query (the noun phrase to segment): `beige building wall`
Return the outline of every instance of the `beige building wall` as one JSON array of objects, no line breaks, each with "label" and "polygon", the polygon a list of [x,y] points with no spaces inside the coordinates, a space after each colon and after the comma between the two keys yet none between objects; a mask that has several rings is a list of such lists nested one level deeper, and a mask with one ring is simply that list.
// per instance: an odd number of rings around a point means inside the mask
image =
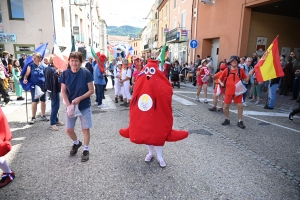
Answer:
[{"label": "beige building wall", "polygon": [[134,51],[134,58],[141,57],[142,54],[141,49],[141,39],[133,39],[135,40],[131,40],[130,44],[132,47]]},{"label": "beige building wall", "polygon": [[163,0],[161,4],[158,7],[159,14],[158,19],[158,47],[160,47],[164,45],[166,40],[164,31],[165,29],[169,29],[170,31],[169,22],[169,0]]},{"label": "beige building wall", "polygon": [[[52,52],[53,44],[53,35],[54,31],[53,30],[52,9],[51,1],[29,0],[23,1],[24,16],[24,20],[9,20],[8,0],[1,0],[0,3],[2,14],[3,25],[4,29],[4,33],[16,34],[17,43],[9,43],[4,45],[5,50],[11,53],[15,54],[14,48],[14,44],[19,45],[27,44],[34,45],[36,49],[39,46],[44,43],[49,42],[48,47],[48,53]],[[48,8],[46,9],[40,9],[42,8]]]},{"label": "beige building wall", "polygon": [[300,20],[296,18],[281,16],[256,12],[252,12],[250,27],[249,37],[248,42],[247,55],[251,55],[255,52],[256,48],[256,43],[257,37],[267,37],[267,47],[270,45],[277,35],[279,35],[279,51],[281,52],[281,47],[290,47],[292,52],[296,48],[300,48],[300,39],[299,35],[300,31]]}]

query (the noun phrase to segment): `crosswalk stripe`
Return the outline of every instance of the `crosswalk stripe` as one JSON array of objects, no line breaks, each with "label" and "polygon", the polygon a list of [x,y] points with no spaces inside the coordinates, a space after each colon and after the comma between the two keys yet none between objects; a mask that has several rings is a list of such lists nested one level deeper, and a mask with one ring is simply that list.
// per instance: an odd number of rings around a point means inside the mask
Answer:
[{"label": "crosswalk stripe", "polygon": [[174,100],[184,105],[198,105],[194,103],[185,99],[178,96],[177,95],[173,95],[172,98]]},{"label": "crosswalk stripe", "polygon": [[105,106],[106,107],[100,109],[106,110],[111,109],[117,109],[116,105],[114,103],[110,97],[109,95],[105,95],[105,99],[102,100],[102,102]]},{"label": "crosswalk stripe", "polygon": [[[246,115],[261,116],[279,117],[288,117],[289,113],[279,113],[271,112],[255,111],[245,111],[244,109],[243,114]],[[236,110],[235,110],[229,110],[235,113],[239,112]],[[300,118],[300,117],[296,116],[293,117],[296,118]]]}]

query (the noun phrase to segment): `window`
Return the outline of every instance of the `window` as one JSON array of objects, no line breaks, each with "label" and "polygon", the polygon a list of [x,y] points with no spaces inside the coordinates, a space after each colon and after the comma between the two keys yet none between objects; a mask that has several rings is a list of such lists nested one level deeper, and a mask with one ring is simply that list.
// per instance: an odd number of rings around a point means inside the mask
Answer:
[{"label": "window", "polygon": [[62,23],[62,27],[65,27],[65,23],[64,14],[64,9],[65,8],[61,7],[61,17]]},{"label": "window", "polygon": [[186,19],[186,12],[184,12],[186,11],[182,12],[181,17],[181,28],[184,29],[185,29],[185,27],[186,23],[185,25]]},{"label": "window", "polygon": [[168,6],[166,4],[166,9],[165,16],[166,18],[167,14],[168,8],[167,10]]},{"label": "window", "polygon": [[177,4],[177,0],[174,0],[174,10],[176,8]]},{"label": "window", "polygon": [[23,4],[23,0],[8,0],[8,2],[9,16],[10,20],[24,20],[24,13]]},{"label": "window", "polygon": [[177,26],[177,18],[175,16],[174,21],[173,28],[174,30]]}]

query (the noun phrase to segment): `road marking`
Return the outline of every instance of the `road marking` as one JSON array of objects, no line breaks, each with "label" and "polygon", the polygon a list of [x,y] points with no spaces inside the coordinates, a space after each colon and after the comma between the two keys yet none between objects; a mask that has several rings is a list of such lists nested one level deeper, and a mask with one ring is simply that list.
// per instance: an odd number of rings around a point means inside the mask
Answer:
[{"label": "road marking", "polygon": [[[243,116],[253,119],[255,119],[255,120],[271,124],[278,127],[293,131],[299,133],[300,133],[300,131],[295,129],[294,129],[284,126],[270,122],[260,119],[253,117],[247,114],[244,113],[247,111],[243,111]],[[190,99],[194,99],[193,98],[186,96],[182,94],[180,94],[180,95]],[[230,112],[237,113],[237,110],[229,110]],[[287,117],[288,120],[288,114],[284,116]],[[214,105],[210,104],[208,104],[212,106]],[[294,118],[296,117],[295,115]],[[268,116],[270,116],[269,114]]]},{"label": "road marking", "polygon": [[109,95],[105,95],[105,99],[102,100],[102,102],[105,106],[106,107],[100,109],[106,110],[111,109],[117,109],[116,105],[114,103],[110,97]]},{"label": "road marking", "polygon": [[[246,115],[262,116],[280,117],[288,117],[289,113],[282,113],[268,112],[252,111],[245,111],[244,109],[243,114]],[[231,110],[232,112],[237,113],[237,110]],[[293,117],[296,118],[300,118],[300,117],[296,116]]]},{"label": "road marking", "polygon": [[177,95],[173,95],[172,98],[174,100],[184,105],[198,105],[194,103],[185,99],[178,96]]}]

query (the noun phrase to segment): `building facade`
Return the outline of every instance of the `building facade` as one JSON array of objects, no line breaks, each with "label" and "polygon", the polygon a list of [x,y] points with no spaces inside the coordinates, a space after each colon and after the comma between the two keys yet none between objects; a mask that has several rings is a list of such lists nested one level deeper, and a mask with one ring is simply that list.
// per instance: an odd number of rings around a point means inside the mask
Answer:
[{"label": "building facade", "polygon": [[181,64],[188,61],[188,56],[190,51],[189,46],[189,41],[191,38],[191,30],[192,10],[193,0],[170,0],[170,29],[168,33],[166,33],[166,38],[169,49],[169,54],[168,56],[172,62],[173,61],[178,60]]},{"label": "building facade", "polygon": [[132,40],[130,42],[130,46],[132,46],[134,54],[133,56],[134,58],[141,57],[142,57],[142,52],[141,50],[142,42],[141,38],[132,38]]},{"label": "building facade", "polygon": [[169,32],[170,28],[169,25],[170,15],[169,8],[170,3],[169,0],[159,0],[158,7],[157,6],[158,14],[158,47],[162,47],[165,44],[166,40],[166,33]]},{"label": "building facade", "polygon": [[[10,53],[15,55],[15,58],[20,58],[22,53],[30,54],[39,46],[44,43],[49,42],[46,54],[47,53],[51,53],[53,46],[53,40],[54,26],[52,18],[52,8],[51,1],[28,0],[28,1],[17,0],[13,1],[10,0],[6,1],[0,1],[1,16],[2,20],[1,22],[0,43],[0,54],[4,49]],[[38,9],[41,8],[49,8],[45,13],[45,9]]]},{"label": "building facade", "polygon": [[99,0],[53,0],[49,1],[29,0],[8,0],[6,1],[1,1],[0,4],[1,16],[2,20],[0,23],[0,51],[6,50],[15,55],[16,59],[20,57],[22,53],[30,54],[41,44],[48,42],[48,46],[46,54],[50,54],[53,52],[54,38],[62,50],[72,45],[71,35],[74,35],[76,50],[79,50],[86,54],[90,52],[91,46],[97,51],[99,50],[100,36],[100,23]]},{"label": "building facade", "polygon": [[196,17],[193,18],[192,25],[192,35],[196,35],[198,46],[192,59],[195,61],[195,56],[198,54],[203,58],[209,55],[213,57],[213,64],[216,70],[219,62],[225,59],[229,59],[231,55],[246,56],[251,56],[254,52],[260,57],[272,42],[278,34],[279,36],[279,53],[289,55],[289,51],[293,51],[300,56],[300,38],[297,37],[300,27],[299,0],[282,1],[274,0],[259,0],[255,1],[249,0],[236,0],[234,1],[219,1],[203,3],[199,1],[195,1],[192,7],[197,9]]}]

